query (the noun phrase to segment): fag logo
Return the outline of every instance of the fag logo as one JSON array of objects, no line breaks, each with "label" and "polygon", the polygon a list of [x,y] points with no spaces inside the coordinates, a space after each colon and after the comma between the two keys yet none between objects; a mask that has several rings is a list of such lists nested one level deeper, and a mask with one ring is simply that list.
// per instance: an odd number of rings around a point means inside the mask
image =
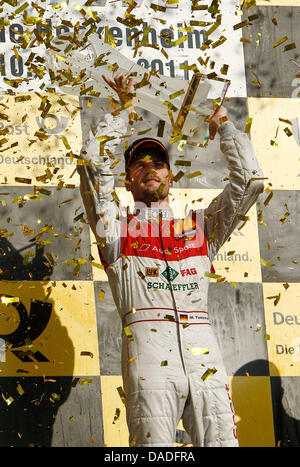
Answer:
[{"label": "fag logo", "polygon": [[179,273],[175,270],[169,266],[168,266],[164,272],[162,274],[167,280],[171,282],[177,277]]},{"label": "fag logo", "polygon": [[146,269],[146,276],[154,277],[158,277],[159,273],[159,272],[158,268],[154,268],[148,267]]},{"label": "fag logo", "polygon": [[185,277],[183,276],[193,275],[197,274],[197,272],[196,268],[191,268],[187,269],[184,269],[180,271],[182,276]]}]

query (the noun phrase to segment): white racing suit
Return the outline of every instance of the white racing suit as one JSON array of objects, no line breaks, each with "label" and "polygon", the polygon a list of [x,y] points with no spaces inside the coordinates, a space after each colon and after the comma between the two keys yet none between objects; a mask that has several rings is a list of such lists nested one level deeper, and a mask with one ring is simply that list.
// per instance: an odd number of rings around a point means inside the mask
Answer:
[{"label": "white racing suit", "polygon": [[209,318],[207,298],[212,262],[215,255],[263,190],[262,174],[255,156],[248,136],[238,131],[231,122],[224,123],[219,129],[221,150],[226,155],[229,171],[229,182],[223,191],[205,210],[191,211],[185,221],[173,219],[171,211],[142,208],[134,215],[125,214],[120,207],[114,191],[114,179],[110,169],[112,161],[107,155],[99,156],[99,136],[104,135],[116,137],[108,143],[109,152],[116,154],[120,137],[126,133],[127,123],[124,119],[107,114],[83,148],[81,157],[90,161],[90,165],[80,165],[81,191],[89,222],[98,243],[101,259],[106,271],[114,299],[123,324],[122,347],[122,371],[130,445],[141,446],[173,446],[177,426],[181,418],[184,427],[190,436],[194,446],[238,446],[234,411],[226,374],[219,349]]}]

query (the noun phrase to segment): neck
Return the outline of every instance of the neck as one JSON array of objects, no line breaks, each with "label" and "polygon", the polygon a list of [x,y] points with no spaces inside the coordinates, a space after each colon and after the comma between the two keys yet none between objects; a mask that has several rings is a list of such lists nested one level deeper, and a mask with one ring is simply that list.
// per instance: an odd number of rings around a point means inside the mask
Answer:
[{"label": "neck", "polygon": [[153,198],[155,199],[149,199],[149,198],[141,200],[136,199],[134,200],[136,205],[145,206],[143,207],[158,209],[170,209],[169,200],[169,196],[166,197],[162,199]]},{"label": "neck", "polygon": [[160,215],[164,219],[173,219],[173,213],[168,200],[164,200],[158,200],[151,202],[135,201],[134,213],[138,218],[142,218],[155,220],[159,219]]}]

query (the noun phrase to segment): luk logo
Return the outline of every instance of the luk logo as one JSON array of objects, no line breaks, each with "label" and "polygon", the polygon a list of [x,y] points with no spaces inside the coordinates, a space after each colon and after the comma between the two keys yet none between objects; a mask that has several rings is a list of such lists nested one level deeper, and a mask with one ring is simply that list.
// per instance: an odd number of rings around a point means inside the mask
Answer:
[{"label": "luk logo", "polygon": [[162,274],[167,280],[171,282],[177,277],[179,273],[175,270],[169,266],[168,266],[164,272]]},{"label": "luk logo", "polygon": [[[46,114],[48,115],[44,118],[40,118],[39,116],[36,116],[36,121],[38,126],[44,130],[48,135],[53,135],[57,138],[59,139],[61,138],[60,134],[64,132],[68,125],[69,120],[66,116],[61,116],[60,118],[53,114]],[[54,121],[55,123],[55,128],[53,125]]]},{"label": "luk logo", "polygon": [[[0,295],[0,302],[6,303],[5,315],[9,316],[10,312],[8,307],[13,307],[18,315],[18,327],[12,332],[8,334],[0,334],[0,342],[5,340],[5,347],[10,350],[13,354],[23,362],[31,362],[35,361],[42,362],[50,362],[42,353],[38,351],[32,343],[45,329],[50,319],[53,304],[32,299],[31,302],[29,315],[22,302],[14,302],[10,300],[14,297],[7,295]],[[23,350],[17,349],[24,346],[28,346]]]},{"label": "luk logo", "polygon": [[154,277],[158,277],[159,273],[159,272],[158,268],[154,268],[148,267],[146,269],[146,276]]}]

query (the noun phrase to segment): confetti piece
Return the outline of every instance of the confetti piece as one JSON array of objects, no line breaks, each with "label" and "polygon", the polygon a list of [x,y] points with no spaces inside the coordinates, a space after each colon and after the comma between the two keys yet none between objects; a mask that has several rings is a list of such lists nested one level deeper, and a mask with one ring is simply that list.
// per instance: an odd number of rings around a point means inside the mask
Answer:
[{"label": "confetti piece", "polygon": [[287,40],[289,39],[287,38],[289,37],[285,36],[283,38],[273,44],[272,47],[275,48],[277,47],[283,43]]},{"label": "confetti piece", "polygon": [[190,174],[188,174],[185,176],[189,179],[202,175],[202,172],[201,171],[197,171]]},{"label": "confetti piece", "polygon": [[207,277],[214,279],[219,279],[223,276],[213,273],[209,272],[205,272],[204,276]]},{"label": "confetti piece", "polygon": [[168,366],[168,361],[166,360],[163,361],[162,360],[160,366]]},{"label": "confetti piece", "polygon": [[1,302],[7,306],[8,305],[14,303],[19,303],[20,301],[19,297],[11,297],[1,296]]},{"label": "confetti piece", "polygon": [[19,183],[30,184],[31,184],[32,180],[33,179],[29,179],[20,177],[15,177],[14,180]]},{"label": "confetti piece", "polygon": [[14,400],[12,396],[11,398],[11,396],[6,399],[4,395],[3,394],[2,392],[2,397],[7,405],[9,406]]},{"label": "confetti piece", "polygon": [[19,383],[17,386],[17,390],[20,395],[23,395],[24,393],[24,391],[21,385]]},{"label": "confetti piece", "polygon": [[267,206],[272,198],[273,196],[273,192],[270,192],[267,198],[266,199],[265,201],[264,199],[264,206]]},{"label": "confetti piece", "polygon": [[198,355],[207,354],[209,353],[209,349],[208,348],[204,348],[194,347],[189,349],[191,354],[194,355]]},{"label": "confetti piece", "polygon": [[217,369],[215,368],[209,369],[209,367],[201,377],[202,380],[204,381],[208,378],[210,377],[217,372]]},{"label": "confetti piece", "polygon": [[289,137],[293,135],[292,131],[288,128],[286,127],[284,130],[284,131],[287,135]]},{"label": "confetti piece", "polygon": [[191,161],[181,160],[176,160],[174,164],[176,166],[185,166],[190,167],[191,165]]},{"label": "confetti piece", "polygon": [[284,223],[287,218],[288,216],[289,218],[290,213],[288,209],[288,207],[286,203],[285,206],[287,210],[286,212],[279,221],[280,221],[280,223],[284,224]]},{"label": "confetti piece", "polygon": [[117,387],[117,390],[120,397],[123,403],[126,404],[127,399],[126,398],[124,391],[122,387]]},{"label": "confetti piece", "polygon": [[94,356],[92,352],[86,351],[81,351],[80,355],[83,356],[88,356],[92,358],[94,357],[92,356]]},{"label": "confetti piece", "polygon": [[128,338],[128,340],[133,341],[134,339],[129,326],[125,326],[124,329],[124,331],[125,333]]},{"label": "confetti piece", "polygon": [[263,266],[272,267],[276,264],[274,264],[269,262],[264,260],[265,259],[260,258],[260,262]]},{"label": "confetti piece", "polygon": [[291,43],[291,44],[286,45],[284,49],[284,52],[287,52],[288,51],[296,48],[296,44],[295,43]]},{"label": "confetti piece", "polygon": [[248,25],[249,23],[249,21],[247,20],[244,21],[236,24],[233,27],[234,30],[237,30]]},{"label": "confetti piece", "polygon": [[174,183],[175,182],[177,182],[184,176],[184,172],[183,171],[179,171],[173,178]]},{"label": "confetti piece", "polygon": [[112,423],[115,424],[116,421],[119,420],[121,412],[122,411],[118,408],[117,407],[114,415],[114,418]]},{"label": "confetti piece", "polygon": [[163,137],[165,125],[165,121],[163,120],[159,120],[158,124],[157,137]]},{"label": "confetti piece", "polygon": [[275,296],[270,296],[266,298],[269,299],[275,299],[274,301],[274,305],[275,307],[278,303],[281,297],[281,296],[280,292],[279,294]]},{"label": "confetti piece", "polygon": [[83,385],[91,383],[93,379],[91,378],[83,378],[85,379],[80,379],[79,382],[80,385]]},{"label": "confetti piece", "polygon": [[250,133],[251,127],[253,120],[253,118],[247,118],[246,124],[245,127],[245,133]]},{"label": "confetti piece", "polygon": [[98,300],[103,301],[105,295],[105,291],[101,289],[99,292],[99,296],[98,294],[99,298],[100,299]]}]

